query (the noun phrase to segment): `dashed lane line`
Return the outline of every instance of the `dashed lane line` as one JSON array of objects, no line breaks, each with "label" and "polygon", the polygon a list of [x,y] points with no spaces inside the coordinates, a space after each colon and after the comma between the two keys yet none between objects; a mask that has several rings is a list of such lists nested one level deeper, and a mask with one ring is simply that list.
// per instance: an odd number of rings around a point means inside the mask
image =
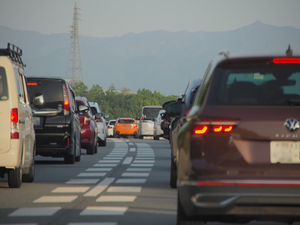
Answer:
[{"label": "dashed lane line", "polygon": [[94,184],[98,183],[100,179],[72,179],[68,181],[67,180],[66,184]]},{"label": "dashed lane line", "polygon": [[115,179],[116,178],[105,178],[104,180],[95,186],[95,187],[85,194],[83,195],[86,197],[96,197],[98,195],[108,187]]},{"label": "dashed lane line", "polygon": [[72,202],[79,197],[76,195],[72,196],[70,195],[68,196],[43,196],[33,201],[35,203],[68,203]]},{"label": "dashed lane line", "polygon": [[11,217],[15,217],[24,216],[28,217],[35,216],[52,216],[62,208],[60,207],[40,207],[36,208],[21,208],[16,210],[7,216]]},{"label": "dashed lane line", "polygon": [[120,215],[124,215],[124,214],[128,209],[128,207],[110,207],[106,206],[102,207],[98,207],[92,206],[94,207],[88,207],[79,214],[82,216],[92,216],[109,215],[116,215],[114,216]]},{"label": "dashed lane line", "polygon": [[81,173],[76,176],[78,177],[103,177],[108,173]]},{"label": "dashed lane line", "polygon": [[109,187],[107,191],[108,192],[119,192],[117,193],[124,192],[141,192],[141,189],[143,188],[139,187],[132,187],[124,186],[120,187],[119,185],[118,187],[112,186],[114,187]]},{"label": "dashed lane line", "polygon": [[146,183],[146,179],[131,179],[125,178],[127,179],[119,179],[114,183],[121,184],[137,184]]},{"label": "dashed lane line", "polygon": [[58,187],[53,190],[52,189],[52,193],[84,193],[91,187]]},{"label": "dashed lane line", "polygon": [[116,196],[110,195],[103,195],[96,199],[96,202],[131,202],[136,201],[134,200],[138,197],[136,196],[130,196],[114,195]]}]

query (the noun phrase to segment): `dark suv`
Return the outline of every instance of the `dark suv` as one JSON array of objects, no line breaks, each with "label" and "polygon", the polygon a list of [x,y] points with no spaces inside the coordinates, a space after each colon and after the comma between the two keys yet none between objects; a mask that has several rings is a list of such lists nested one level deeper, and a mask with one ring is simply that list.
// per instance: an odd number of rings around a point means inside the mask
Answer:
[{"label": "dark suv", "polygon": [[[177,224],[203,224],[207,221],[240,222],[247,222],[253,220],[263,220],[291,222],[300,220],[300,129],[300,56],[288,56],[284,54],[260,55],[230,55],[226,53],[222,53],[210,63],[199,89],[193,106],[186,117],[186,121],[181,128],[177,137],[178,150],[177,155],[178,197]],[[180,102],[167,105],[167,112],[172,116],[182,115],[184,111],[184,103]]]},{"label": "dark suv", "polygon": [[66,164],[74,164],[75,161],[80,161],[81,154],[80,133],[81,132],[77,106],[75,100],[74,92],[68,82],[63,79],[55,78],[29,77],[27,80],[27,84],[30,96],[30,103],[33,110],[33,115],[36,138],[36,154],[42,156],[63,157]]}]

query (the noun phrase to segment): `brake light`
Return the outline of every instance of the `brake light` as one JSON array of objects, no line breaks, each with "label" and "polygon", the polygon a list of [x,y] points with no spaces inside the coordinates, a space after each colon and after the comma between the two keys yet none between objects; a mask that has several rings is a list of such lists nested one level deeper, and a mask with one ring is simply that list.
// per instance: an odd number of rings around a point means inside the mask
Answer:
[{"label": "brake light", "polygon": [[300,58],[274,58],[273,61],[273,63],[279,63],[283,64],[281,63],[290,64],[295,64],[300,63]]},{"label": "brake light", "polygon": [[116,127],[120,127],[119,123],[118,125],[117,123]]},{"label": "brake light", "polygon": [[64,100],[63,104],[64,102],[64,115],[69,115],[70,113],[70,108],[69,99],[69,95],[67,89],[68,91],[66,83],[63,87],[63,92]]},{"label": "brake light", "polygon": [[18,120],[19,122],[18,115],[18,110],[17,108],[13,108],[12,110],[11,108],[11,139],[19,139],[19,127]]},{"label": "brake light", "polygon": [[232,132],[233,129],[237,122],[227,122],[219,121],[215,122],[213,121],[211,122],[206,122],[203,124],[199,124],[194,127],[193,132],[194,135],[204,135],[209,132],[212,133],[218,134],[219,133],[228,133]]},{"label": "brake light", "polygon": [[90,118],[85,116],[84,119],[84,125],[89,125],[90,123]]},{"label": "brake light", "polygon": [[37,86],[37,82],[27,82],[27,86]]},{"label": "brake light", "polygon": [[97,117],[96,122],[103,122],[102,118],[98,118]]},{"label": "brake light", "polygon": [[134,124],[133,127],[136,128],[137,128],[137,124]]},{"label": "brake light", "polygon": [[109,126],[106,128],[111,129],[114,127]]}]

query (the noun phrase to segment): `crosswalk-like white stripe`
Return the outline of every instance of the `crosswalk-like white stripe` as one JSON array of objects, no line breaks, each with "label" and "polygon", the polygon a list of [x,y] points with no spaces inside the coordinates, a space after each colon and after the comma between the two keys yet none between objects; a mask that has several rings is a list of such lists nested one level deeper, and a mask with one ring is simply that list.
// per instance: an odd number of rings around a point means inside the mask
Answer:
[{"label": "crosswalk-like white stripe", "polygon": [[118,165],[119,164],[95,164],[94,167],[114,167]]},{"label": "crosswalk-like white stripe", "polygon": [[153,163],[156,161],[152,160],[134,160],[133,164],[134,163]]},{"label": "crosswalk-like white stripe", "polygon": [[125,178],[127,179],[119,179],[115,182],[121,184],[130,184],[141,183],[145,183],[146,181],[146,179],[131,179]]},{"label": "crosswalk-like white stripe", "polygon": [[106,175],[106,173],[81,173],[76,176],[78,177],[102,177]]},{"label": "crosswalk-like white stripe", "polygon": [[130,192],[141,192],[141,189],[143,188],[139,187],[131,187],[125,186],[119,187],[120,186],[116,187],[109,187],[107,191],[108,192],[116,192],[120,193],[121,191],[121,193]]},{"label": "crosswalk-like white stripe", "polygon": [[126,157],[122,164],[130,164],[132,162],[133,158],[134,157]]},{"label": "crosswalk-like white stripe", "polygon": [[136,150],[136,148],[130,148],[129,152],[130,151],[131,152],[135,152]]},{"label": "crosswalk-like white stripe", "polygon": [[102,207],[88,207],[79,214],[82,216],[92,216],[109,215],[125,215],[123,214],[127,211],[128,207],[112,207],[104,206]]},{"label": "crosswalk-like white stripe", "polygon": [[93,184],[97,183],[100,179],[72,179],[67,182],[65,183],[68,184]]},{"label": "crosswalk-like white stripe", "polygon": [[43,196],[33,201],[35,203],[69,203],[73,201],[79,197],[77,195],[73,196],[69,195],[70,196]]},{"label": "crosswalk-like white stripe", "polygon": [[112,170],[112,168],[89,168],[85,170],[88,172],[108,172]]},{"label": "crosswalk-like white stripe", "polygon": [[134,167],[153,167],[153,164],[133,164],[133,163],[129,166]]},{"label": "crosswalk-like white stripe", "polygon": [[7,216],[11,217],[28,216],[30,217],[33,216],[52,216],[62,208],[60,207],[40,207],[36,208],[21,208],[16,210]]},{"label": "crosswalk-like white stripe", "polygon": [[96,202],[131,202],[135,201],[136,197],[137,196],[124,196],[118,195],[114,196],[108,195],[104,195],[100,196],[97,200],[96,198]]},{"label": "crosswalk-like white stripe", "polygon": [[122,174],[122,177],[148,177],[149,175],[149,173],[132,173],[126,172]]},{"label": "crosswalk-like white stripe", "polygon": [[121,156],[123,157],[117,156],[109,156],[102,158],[105,160],[121,160],[125,157]]},{"label": "crosswalk-like white stripe", "polygon": [[125,171],[132,172],[149,172],[153,169],[151,168],[129,168]]},{"label": "crosswalk-like white stripe", "polygon": [[121,161],[119,160],[99,160],[99,163],[118,163]]},{"label": "crosswalk-like white stripe", "polygon": [[53,190],[52,189],[52,193],[84,193],[91,187],[58,187]]},{"label": "crosswalk-like white stripe", "polygon": [[108,187],[115,179],[116,178],[105,178],[105,179],[84,195],[86,197],[94,197],[98,195]]}]

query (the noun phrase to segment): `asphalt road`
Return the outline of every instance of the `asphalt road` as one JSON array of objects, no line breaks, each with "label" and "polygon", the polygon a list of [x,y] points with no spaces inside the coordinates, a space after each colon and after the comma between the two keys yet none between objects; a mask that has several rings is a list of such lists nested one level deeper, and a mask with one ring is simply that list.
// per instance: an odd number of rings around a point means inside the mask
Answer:
[{"label": "asphalt road", "polygon": [[[34,183],[23,183],[20,189],[9,189],[7,183],[7,177],[0,179],[0,225],[103,225],[176,225],[177,191],[169,187],[170,146],[168,140],[136,139],[130,138],[122,139],[108,139],[106,147],[98,147],[98,153],[94,155],[86,155],[86,150],[82,150],[81,161],[71,165],[65,165],[62,158],[36,157],[36,174]],[[249,225],[281,225],[281,223],[267,222],[254,222]],[[230,225],[227,223],[208,223],[208,225]]]},{"label": "asphalt road", "polygon": [[23,183],[20,189],[9,189],[7,183],[7,177],[0,179],[0,225],[4,224],[75,225],[94,225],[169,224],[176,225],[176,207],[177,195],[176,190],[171,189],[168,184],[169,176],[170,149],[168,141],[164,140],[155,141],[148,139],[141,140],[129,138],[127,139],[108,139],[106,147],[98,147],[98,153],[94,155],[86,155],[86,151],[82,149],[81,161],[71,165],[64,164],[62,158],[36,157],[36,168],[35,181],[31,183]]}]

